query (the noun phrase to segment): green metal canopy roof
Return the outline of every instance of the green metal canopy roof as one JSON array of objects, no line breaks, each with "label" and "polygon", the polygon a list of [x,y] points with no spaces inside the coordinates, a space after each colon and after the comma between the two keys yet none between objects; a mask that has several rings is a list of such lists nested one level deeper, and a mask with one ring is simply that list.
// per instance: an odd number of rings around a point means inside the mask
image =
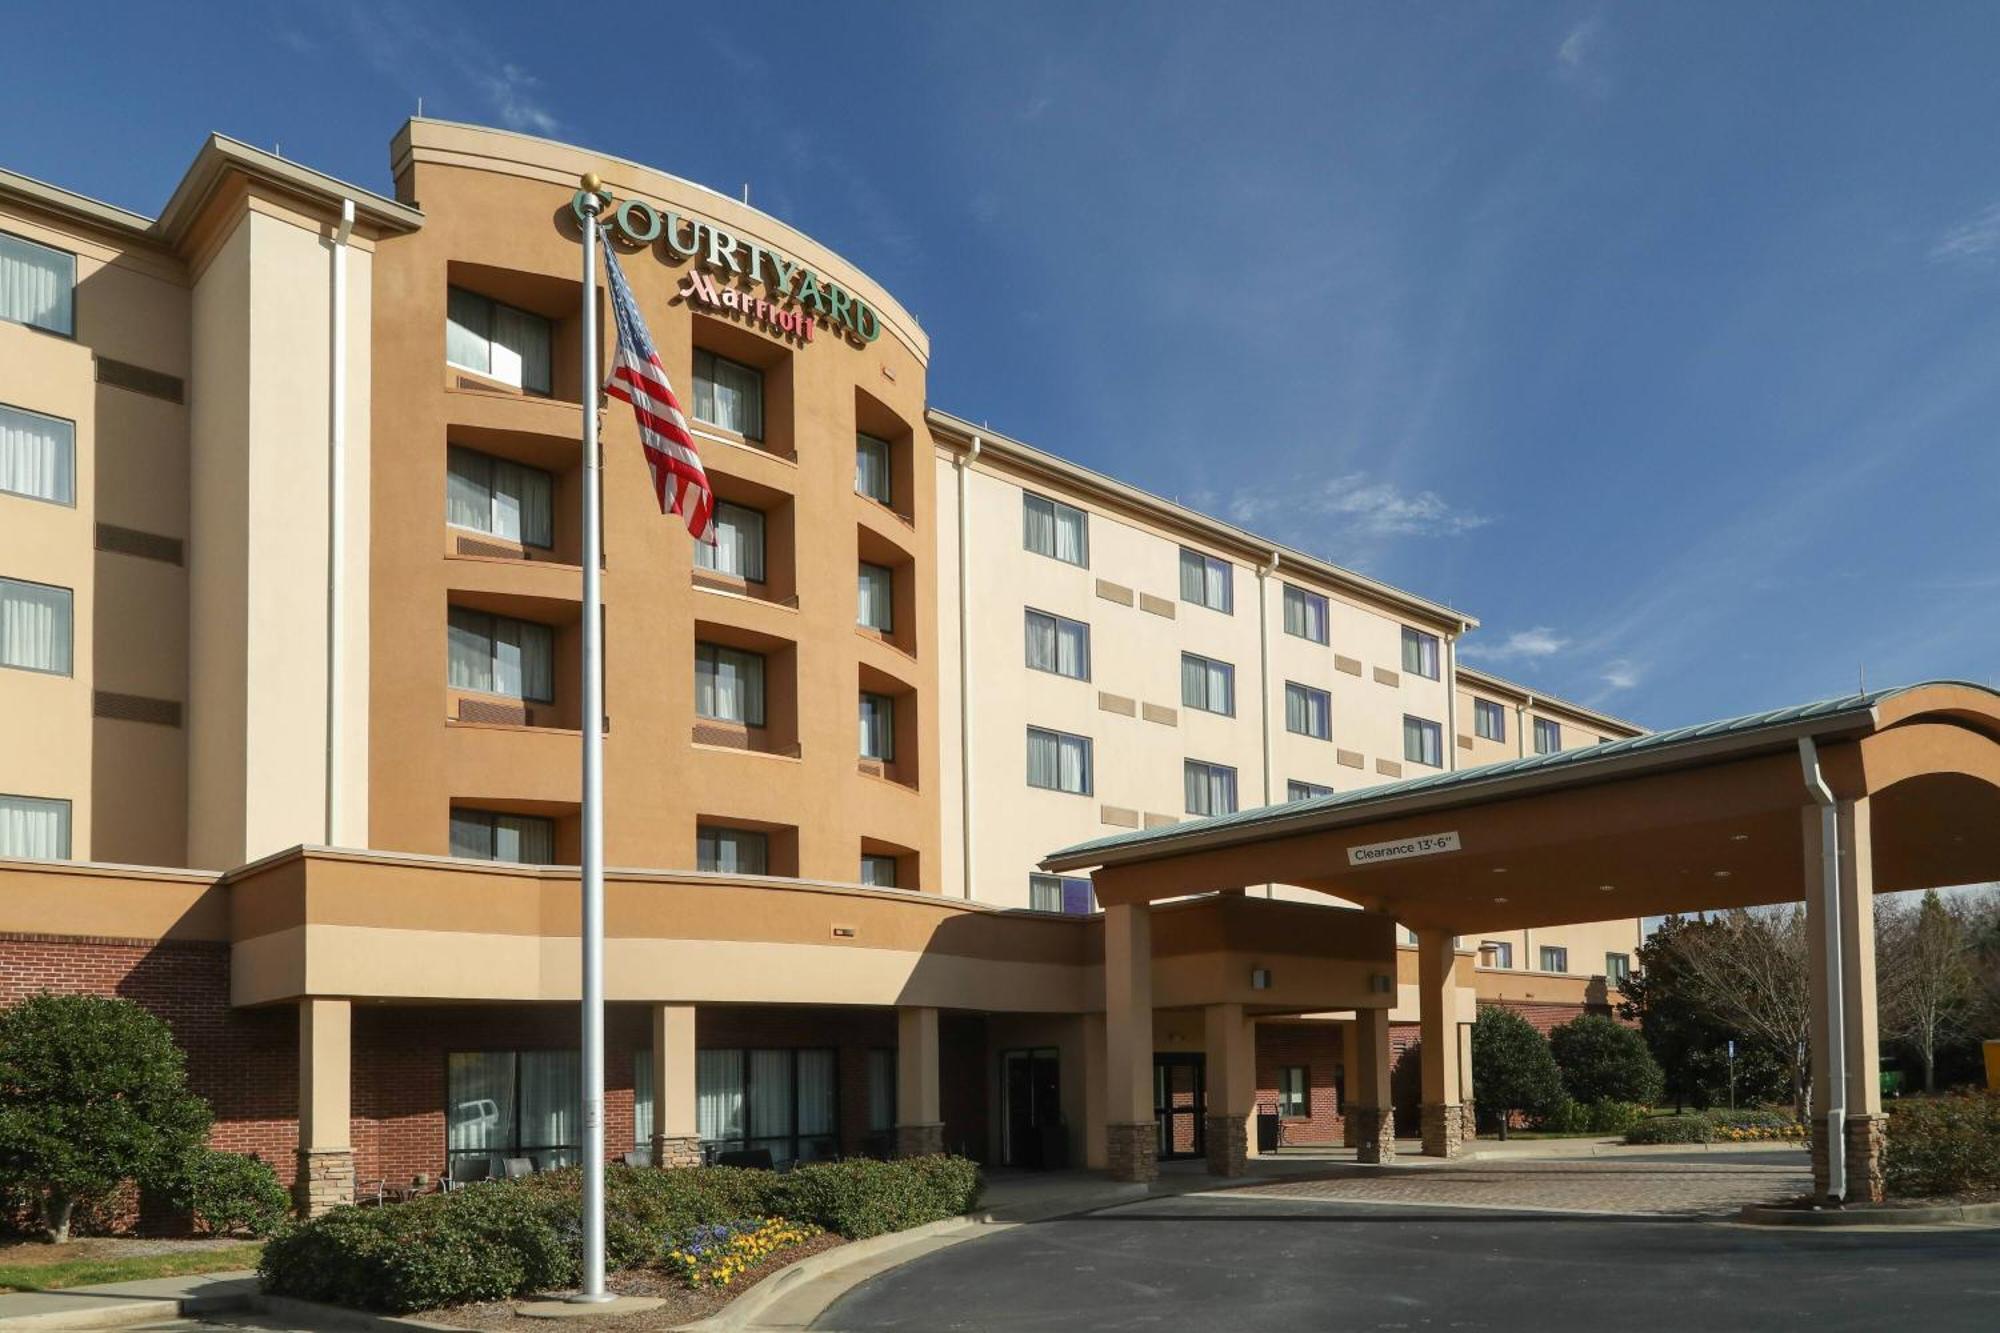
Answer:
[{"label": "green metal canopy roof", "polygon": [[1321,812],[1361,808],[1423,794],[1461,792],[1467,793],[1523,775],[1612,764],[1621,759],[1658,753],[1664,763],[1673,752],[1716,740],[1819,723],[1809,730],[1837,730],[1843,721],[1867,719],[1880,702],[1911,690],[1933,685],[1959,685],[2000,694],[1973,682],[1932,681],[1854,694],[1546,754],[1538,754],[1307,799],[1257,807],[1228,814],[1186,820],[1167,826],[1092,839],[1051,853],[1042,864],[1068,869],[1096,863],[1094,856],[1116,854],[1116,860],[1136,851],[1218,832],[1240,831],[1247,835],[1266,826],[1304,822]]}]

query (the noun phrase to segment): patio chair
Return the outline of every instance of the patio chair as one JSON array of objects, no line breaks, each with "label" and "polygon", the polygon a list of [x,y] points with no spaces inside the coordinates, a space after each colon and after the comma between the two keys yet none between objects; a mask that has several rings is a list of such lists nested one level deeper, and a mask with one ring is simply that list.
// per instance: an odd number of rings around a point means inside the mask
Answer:
[{"label": "patio chair", "polygon": [[768,1170],[773,1169],[773,1158],[769,1148],[754,1148],[725,1151],[717,1154],[714,1165],[729,1166]]},{"label": "patio chair", "polygon": [[441,1190],[447,1193],[473,1183],[490,1179],[492,1175],[492,1158],[483,1156],[463,1157],[453,1160],[446,1175],[440,1182]]},{"label": "patio chair", "polygon": [[536,1174],[536,1165],[531,1157],[512,1157],[503,1160],[501,1178],[510,1180],[524,1178]]},{"label": "patio chair", "polygon": [[623,1164],[629,1167],[649,1167],[653,1165],[652,1152],[650,1148],[638,1148],[623,1154]]}]

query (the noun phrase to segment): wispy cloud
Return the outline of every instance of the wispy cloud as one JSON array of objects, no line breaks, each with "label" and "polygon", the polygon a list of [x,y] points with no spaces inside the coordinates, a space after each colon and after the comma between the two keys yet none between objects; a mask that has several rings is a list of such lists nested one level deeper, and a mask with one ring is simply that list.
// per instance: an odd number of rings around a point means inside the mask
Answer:
[{"label": "wispy cloud", "polygon": [[545,136],[559,133],[563,125],[544,99],[542,80],[521,65],[508,61],[462,26],[438,27],[422,8],[394,3],[381,6],[323,10],[331,24],[344,28],[347,37],[377,73],[402,85],[412,99],[428,94],[436,105],[448,107],[458,98],[479,103],[479,115],[492,117],[506,128]]},{"label": "wispy cloud", "polygon": [[1607,692],[1620,692],[1632,690],[1638,686],[1642,678],[1642,674],[1636,665],[1627,660],[1619,659],[1606,663],[1599,676]]},{"label": "wispy cloud", "polygon": [[1576,26],[1569,32],[1559,46],[1557,52],[1558,63],[1572,69],[1582,67],[1598,27],[1598,19],[1594,17]]},{"label": "wispy cloud", "polygon": [[1329,539],[1378,541],[1394,538],[1455,537],[1488,524],[1489,517],[1457,508],[1433,490],[1406,491],[1392,483],[1355,472],[1317,482],[1239,489],[1222,500],[1223,517],[1244,526],[1277,532],[1300,544],[1324,549]]},{"label": "wispy cloud", "polygon": [[1466,639],[1462,651],[1468,658],[1495,662],[1545,659],[1559,653],[1569,646],[1570,640],[1549,627],[1539,626],[1514,632],[1504,639],[1488,644],[1475,637]]},{"label": "wispy cloud", "polygon": [[558,130],[559,122],[538,99],[541,80],[510,61],[478,75],[477,82],[506,127],[549,136]]},{"label": "wispy cloud", "polygon": [[1932,262],[1971,264],[1987,266],[2000,262],[2000,202],[1989,206],[1977,215],[1947,230],[1929,252]]},{"label": "wispy cloud", "polygon": [[1599,56],[1602,15],[1594,15],[1569,30],[1557,47],[1555,55],[1556,73],[1560,79],[1593,95],[1602,96],[1610,91],[1611,81]]}]

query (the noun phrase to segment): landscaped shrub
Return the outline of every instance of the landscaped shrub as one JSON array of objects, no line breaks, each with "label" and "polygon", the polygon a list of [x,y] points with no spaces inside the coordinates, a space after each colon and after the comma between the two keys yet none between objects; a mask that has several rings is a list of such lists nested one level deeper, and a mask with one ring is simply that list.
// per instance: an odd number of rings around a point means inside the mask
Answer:
[{"label": "landscaped shrub", "polygon": [[1584,1134],[1621,1134],[1647,1113],[1647,1108],[1636,1103],[1602,1100],[1586,1104],[1565,1099],[1556,1110],[1538,1121],[1537,1128],[1546,1132]]},{"label": "landscaped shrub", "polygon": [[1550,1049],[1569,1098],[1584,1104],[1606,1101],[1652,1105],[1662,1096],[1663,1076],[1638,1030],[1601,1015],[1585,1015],[1554,1029],[1548,1037]]},{"label": "landscaped shrub", "polygon": [[667,1238],[661,1265],[693,1287],[724,1286],[782,1250],[820,1235],[818,1227],[778,1218],[763,1218],[694,1226]]},{"label": "landscaped shrub", "polygon": [[[614,1165],[606,1168],[606,1260],[615,1269],[650,1260],[659,1252],[663,1237],[702,1225],[763,1216],[773,1210],[767,1200],[779,1177],[768,1171],[729,1167],[655,1170]],[[578,1216],[581,1204],[581,1170],[575,1168],[526,1178],[519,1187],[560,1199],[570,1216]]]},{"label": "landscaped shrub", "polygon": [[810,1222],[851,1239],[860,1239],[961,1215],[975,1204],[982,1184],[977,1165],[966,1159],[943,1155],[889,1162],[861,1158],[805,1166],[775,1180],[768,1211],[797,1221]]},{"label": "landscaped shrub", "polygon": [[1482,1117],[1496,1125],[1505,1140],[1511,1113],[1518,1112],[1537,1118],[1554,1114],[1564,1099],[1560,1076],[1545,1039],[1516,1011],[1488,1005],[1480,1007],[1471,1033],[1474,1097]]},{"label": "landscaped shrub", "polygon": [[1712,1109],[1702,1113],[1714,1126],[1716,1140],[1727,1142],[1783,1141],[1803,1141],[1808,1137],[1806,1126],[1787,1111],[1754,1108],[1740,1110]]},{"label": "landscaped shrub", "polygon": [[1640,1121],[1626,1131],[1625,1140],[1628,1144],[1705,1144],[1713,1141],[1715,1134],[1714,1125],[1703,1115],[1673,1115],[1648,1118]]},{"label": "landscaped shrub", "polygon": [[1884,1166],[1887,1192],[1896,1196],[1917,1197],[2000,1190],[2000,1092],[1986,1092],[1906,1099],[1892,1105]]},{"label": "landscaped shrub", "polygon": [[204,1146],[193,1149],[183,1160],[180,1180],[172,1191],[176,1204],[189,1210],[209,1231],[221,1234],[244,1232],[258,1237],[272,1234],[287,1220],[291,1200],[270,1165],[256,1156],[221,1151]]}]

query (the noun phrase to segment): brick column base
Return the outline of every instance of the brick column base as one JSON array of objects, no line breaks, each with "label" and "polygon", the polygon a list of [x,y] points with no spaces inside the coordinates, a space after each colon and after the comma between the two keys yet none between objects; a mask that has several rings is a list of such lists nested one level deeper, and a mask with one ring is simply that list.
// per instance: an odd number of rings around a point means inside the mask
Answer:
[{"label": "brick column base", "polygon": [[701,1166],[702,1154],[699,1138],[694,1136],[670,1136],[655,1134],[652,1139],[652,1158],[654,1166],[665,1168]]},{"label": "brick column base", "polygon": [[1471,1142],[1477,1139],[1476,1108],[1475,1103],[1469,1101],[1461,1104],[1462,1115],[1461,1120],[1461,1137],[1463,1142]]},{"label": "brick column base", "polygon": [[1458,1156],[1462,1148],[1463,1132],[1463,1119],[1461,1107],[1457,1104],[1424,1104],[1421,1109],[1421,1131],[1424,1155],[1449,1159]]},{"label": "brick column base", "polygon": [[1396,1156],[1393,1111],[1388,1108],[1357,1107],[1351,1108],[1349,1122],[1353,1127],[1358,1162],[1372,1164],[1393,1162]]},{"label": "brick column base", "polygon": [[1815,1199],[1826,1200],[1830,1189],[1830,1170],[1827,1152],[1827,1123],[1824,1116],[1812,1116],[1809,1130],[1810,1156],[1813,1182],[1812,1191]]},{"label": "brick column base", "polygon": [[930,1123],[898,1124],[895,1128],[895,1155],[899,1158],[905,1158],[941,1154],[944,1150],[943,1124],[939,1121]]},{"label": "brick column base", "polygon": [[1246,1115],[1207,1115],[1205,1127],[1205,1147],[1208,1171],[1213,1175],[1225,1177],[1241,1176],[1247,1173],[1250,1125],[1250,1117]]},{"label": "brick column base", "polygon": [[1847,1117],[1845,1124],[1848,1201],[1878,1203],[1883,1201],[1885,1192],[1884,1161],[1887,1133],[1887,1116],[1856,1115]]},{"label": "brick column base", "polygon": [[1339,1106],[1339,1114],[1342,1121],[1341,1142],[1343,1147],[1352,1148],[1357,1147],[1359,1142],[1355,1107],[1351,1104],[1344,1103]]},{"label": "brick column base", "polygon": [[1155,1121],[1132,1123],[1110,1123],[1106,1126],[1107,1172],[1111,1180],[1130,1183],[1143,1183],[1153,1181],[1158,1175],[1159,1126]]},{"label": "brick column base", "polygon": [[297,1152],[297,1172],[293,1192],[295,1205],[300,1215],[309,1218],[321,1215],[339,1206],[355,1203],[355,1166],[352,1149],[301,1150]]}]

